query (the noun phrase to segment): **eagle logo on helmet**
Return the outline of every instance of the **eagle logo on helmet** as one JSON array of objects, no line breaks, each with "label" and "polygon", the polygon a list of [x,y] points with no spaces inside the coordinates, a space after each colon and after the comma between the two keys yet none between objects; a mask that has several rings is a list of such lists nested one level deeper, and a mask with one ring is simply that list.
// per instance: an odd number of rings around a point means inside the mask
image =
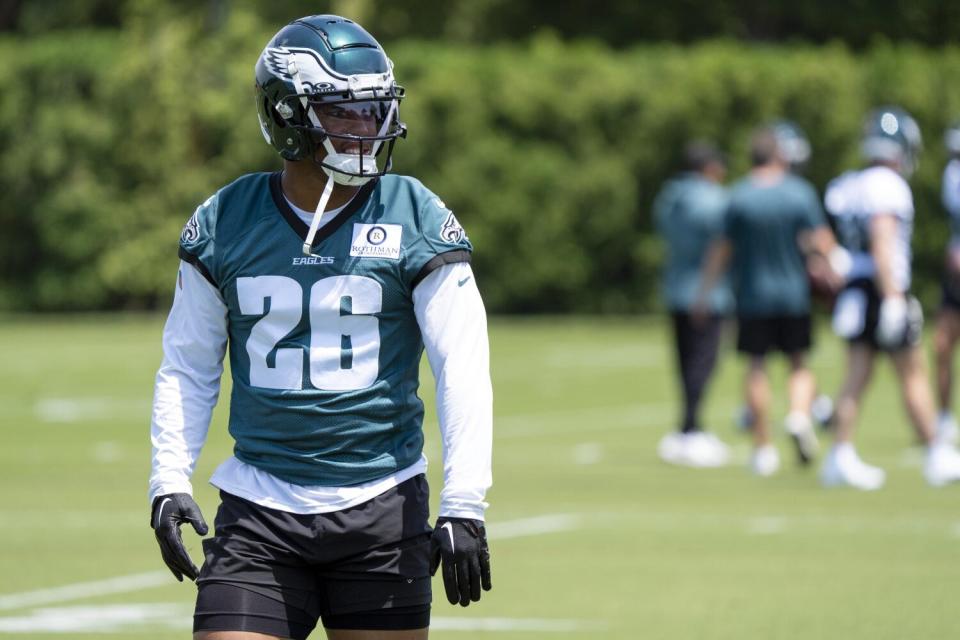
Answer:
[{"label": "eagle logo on helmet", "polygon": [[263,59],[269,72],[285,81],[293,82],[298,74],[305,93],[314,94],[335,91],[335,85],[321,79],[326,76],[334,75],[332,71],[323,67],[323,63],[319,60],[315,53],[308,49],[292,49],[285,47],[267,47],[264,52]]}]

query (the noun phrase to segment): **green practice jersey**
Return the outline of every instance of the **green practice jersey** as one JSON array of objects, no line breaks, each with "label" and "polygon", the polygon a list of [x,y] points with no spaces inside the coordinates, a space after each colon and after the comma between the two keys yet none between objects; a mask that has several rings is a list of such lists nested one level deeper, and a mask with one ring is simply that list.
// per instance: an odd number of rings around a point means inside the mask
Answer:
[{"label": "green practice jersey", "polygon": [[787,174],[773,184],[763,184],[750,177],[740,180],[731,190],[730,201],[725,220],[725,233],[733,245],[733,275],[737,312],[741,316],[805,315],[810,312],[810,296],[804,258],[798,244],[799,233],[827,224],[815,188],[803,178]]},{"label": "green practice jersey", "polygon": [[230,364],[233,382],[229,422],[236,457],[285,481],[299,485],[350,486],[386,476],[415,462],[421,456],[423,405],[418,396],[418,372],[423,343],[414,312],[413,291],[418,282],[442,264],[469,261],[472,248],[456,218],[435,195],[413,178],[389,175],[366,184],[351,202],[317,233],[310,257],[302,253],[308,227],[289,207],[280,189],[280,173],[247,175],[222,189],[200,206],[185,227],[180,244],[180,257],[194,265],[220,292],[227,307]]},{"label": "green practice jersey", "polygon": [[[654,202],[654,213],[658,229],[666,243],[667,253],[663,269],[662,289],[664,298],[670,311],[689,311],[694,303],[700,286],[702,266],[710,243],[721,234],[728,200],[725,188],[694,173],[689,173],[667,182]],[[720,314],[728,313],[734,306],[728,280],[725,275],[711,291],[709,301],[711,311]]]}]

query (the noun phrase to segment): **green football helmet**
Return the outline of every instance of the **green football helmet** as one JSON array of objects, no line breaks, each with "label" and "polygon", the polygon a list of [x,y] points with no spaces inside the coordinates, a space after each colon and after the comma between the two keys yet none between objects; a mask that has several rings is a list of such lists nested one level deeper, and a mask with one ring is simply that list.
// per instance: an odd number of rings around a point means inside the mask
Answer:
[{"label": "green football helmet", "polygon": [[255,88],[259,123],[265,139],[287,160],[313,159],[338,184],[359,185],[385,173],[391,168],[393,147],[397,139],[406,135],[406,127],[399,119],[399,105],[405,91],[395,82],[392,63],[378,42],[359,25],[345,18],[332,15],[317,15],[298,19],[283,27],[270,41],[259,57],[255,69]]},{"label": "green football helmet", "polygon": [[892,106],[877,108],[870,112],[865,120],[861,148],[862,154],[868,162],[899,162],[901,173],[909,177],[917,167],[922,146],[922,137],[918,124],[911,115],[901,108]]}]

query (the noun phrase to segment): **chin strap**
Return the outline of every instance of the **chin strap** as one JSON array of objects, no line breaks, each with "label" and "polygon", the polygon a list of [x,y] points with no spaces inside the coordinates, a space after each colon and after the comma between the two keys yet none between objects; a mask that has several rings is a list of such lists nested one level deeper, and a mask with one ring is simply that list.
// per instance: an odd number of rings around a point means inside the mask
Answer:
[{"label": "chin strap", "polygon": [[312,243],[318,229],[320,221],[332,194],[334,184],[334,180],[332,176],[328,176],[328,178],[314,214],[307,236],[302,248],[303,253],[308,256],[312,255]]}]

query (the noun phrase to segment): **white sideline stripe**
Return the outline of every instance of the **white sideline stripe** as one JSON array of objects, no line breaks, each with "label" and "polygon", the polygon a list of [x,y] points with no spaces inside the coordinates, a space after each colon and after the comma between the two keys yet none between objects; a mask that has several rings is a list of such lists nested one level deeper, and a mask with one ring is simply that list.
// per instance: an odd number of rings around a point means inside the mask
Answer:
[{"label": "white sideline stripe", "polygon": [[559,532],[580,528],[580,517],[568,514],[550,514],[546,515],[492,524],[487,527],[489,539],[505,539]]},{"label": "white sideline stripe", "polygon": [[88,582],[78,583],[51,588],[4,595],[0,595],[0,610],[8,610],[113,594],[124,593],[151,588],[170,585],[173,578],[169,572],[161,571],[155,571]]},{"label": "white sideline stripe", "polygon": [[[84,598],[89,598],[112,594],[125,593],[172,584],[172,576],[165,570],[143,573],[26,592],[0,595],[0,611],[62,602]],[[488,528],[489,539],[507,539],[569,530],[579,527],[579,517],[560,513],[491,524]]]}]

